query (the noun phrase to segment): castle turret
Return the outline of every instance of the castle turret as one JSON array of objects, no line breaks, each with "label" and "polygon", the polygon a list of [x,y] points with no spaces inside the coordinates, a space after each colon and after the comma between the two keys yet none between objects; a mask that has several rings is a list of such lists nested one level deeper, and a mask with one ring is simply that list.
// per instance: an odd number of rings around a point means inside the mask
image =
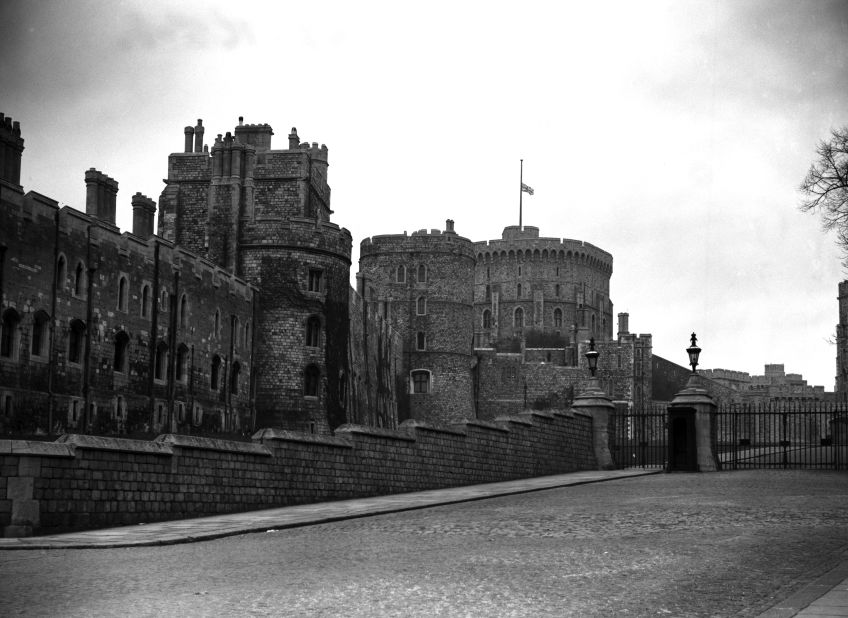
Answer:
[{"label": "castle turret", "polygon": [[404,341],[403,372],[407,382],[407,402],[399,401],[399,420],[412,418],[440,424],[449,424],[476,417],[473,395],[473,358],[470,334],[473,330],[473,295],[474,259],[473,242],[455,233],[452,220],[447,220],[446,231],[426,230],[400,235],[376,236],[362,241],[360,249],[360,272],[357,279],[362,281],[364,300],[376,305]]}]

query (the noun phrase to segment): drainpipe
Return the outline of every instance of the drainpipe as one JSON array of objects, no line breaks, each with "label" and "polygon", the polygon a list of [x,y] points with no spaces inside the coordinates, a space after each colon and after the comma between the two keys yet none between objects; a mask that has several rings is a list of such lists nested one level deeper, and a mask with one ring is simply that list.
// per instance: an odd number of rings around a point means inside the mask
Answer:
[{"label": "drainpipe", "polygon": [[232,399],[231,401],[232,393],[231,386],[229,383],[229,379],[232,372],[232,368],[234,356],[235,338],[235,323],[237,319],[235,315],[230,315],[230,322],[229,360],[230,368],[228,372],[228,383],[226,384],[225,397],[225,416],[227,420],[227,424],[231,429]]},{"label": "drainpipe", "polygon": [[93,264],[93,259],[91,247],[91,233],[92,227],[90,224],[87,228],[87,237],[88,237],[86,258],[87,264],[87,289],[86,312],[85,345],[85,352],[83,372],[83,393],[84,399],[83,422],[83,429],[85,433],[89,433],[92,420],[90,413],[91,396],[90,379],[91,351],[91,335],[93,326],[92,322],[93,316],[93,281],[97,268]]},{"label": "drainpipe", "polygon": [[56,348],[55,335],[56,312],[59,281],[57,280],[58,270],[60,215],[58,209],[54,217],[54,224],[53,283],[51,297],[51,306],[48,333],[49,340],[48,353],[48,383],[47,387],[48,395],[48,426],[47,431],[48,435],[53,435],[53,417],[55,404],[53,393],[53,384],[56,367],[56,357],[54,353]]},{"label": "drainpipe", "polygon": [[154,384],[156,347],[158,331],[158,325],[159,303],[160,296],[159,287],[159,264],[160,260],[159,253],[160,248],[158,239],[153,239],[154,247],[154,266],[151,305],[151,323],[149,339],[148,386],[149,427],[153,429],[155,418]]},{"label": "drainpipe", "polygon": [[174,281],[172,293],[169,299],[169,305],[170,315],[168,333],[168,347],[169,353],[167,375],[167,416],[166,425],[168,433],[173,430],[173,423],[174,417],[173,413],[176,376],[176,349],[177,329],[179,324],[178,315],[180,308],[178,300],[179,296],[179,281],[180,275],[179,271],[174,271]]},{"label": "drainpipe", "polygon": [[257,421],[256,404],[256,384],[255,359],[254,354],[256,333],[257,329],[257,316],[258,294],[257,290],[252,290],[252,316],[251,320],[252,324],[249,355],[250,369],[250,393],[249,397],[251,410],[251,434],[255,433]]}]

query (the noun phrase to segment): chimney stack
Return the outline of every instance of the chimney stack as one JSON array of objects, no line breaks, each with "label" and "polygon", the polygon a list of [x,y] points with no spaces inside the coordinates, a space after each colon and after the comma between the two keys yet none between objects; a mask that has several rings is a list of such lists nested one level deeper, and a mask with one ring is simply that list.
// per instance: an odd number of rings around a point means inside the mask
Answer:
[{"label": "chimney stack", "polygon": [[623,336],[629,335],[629,313],[624,312],[618,314],[618,337],[620,338]]},{"label": "chimney stack", "polygon": [[203,153],[203,137],[205,129],[202,125],[202,119],[198,119],[197,124],[194,128],[195,147],[194,150],[195,153]]},{"label": "chimney stack", "polygon": [[0,179],[16,186],[20,186],[21,161],[24,141],[21,137],[20,123],[0,113]]},{"label": "chimney stack", "polygon": [[150,236],[154,234],[154,217],[156,210],[156,202],[138,191],[132,198],[131,202],[133,211],[133,224],[132,233],[136,236],[146,239]]},{"label": "chimney stack", "polygon": [[190,126],[186,126],[184,130],[185,136],[184,153],[191,153],[193,148],[194,134],[194,128]]},{"label": "chimney stack", "polygon": [[118,190],[118,182],[94,168],[90,168],[85,174],[86,192],[86,214],[115,226],[116,204],[116,198]]}]

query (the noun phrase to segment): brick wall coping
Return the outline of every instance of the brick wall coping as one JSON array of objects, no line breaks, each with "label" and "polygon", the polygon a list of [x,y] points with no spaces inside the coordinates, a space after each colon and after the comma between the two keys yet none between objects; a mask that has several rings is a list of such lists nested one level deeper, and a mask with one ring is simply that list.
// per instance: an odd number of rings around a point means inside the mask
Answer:
[{"label": "brick wall coping", "polygon": [[526,418],[522,418],[521,416],[499,416],[495,418],[495,422],[503,422],[523,425],[532,426],[535,424],[532,421]]},{"label": "brick wall coping", "polygon": [[57,439],[56,443],[65,444],[74,449],[78,448],[85,449],[126,452],[144,453],[153,455],[170,456],[174,454],[170,445],[148,441],[133,440],[120,438],[73,434],[64,434]]},{"label": "brick wall coping", "polygon": [[378,437],[408,441],[415,441],[415,437],[409,435],[407,432],[352,424],[345,424],[333,430],[337,434],[342,433],[368,435]]},{"label": "brick wall coping", "polygon": [[173,434],[164,434],[156,437],[153,442],[180,448],[188,448],[210,450],[221,452],[231,452],[270,457],[272,453],[268,448],[260,444],[225,440],[196,436],[192,436]]},{"label": "brick wall coping", "polygon": [[58,444],[54,442],[29,441],[17,440],[0,440],[0,454],[9,455],[32,455],[46,457],[74,457],[74,446],[66,444]]},{"label": "brick wall coping", "polygon": [[442,426],[438,426],[422,421],[414,419],[408,419],[400,424],[399,428],[413,431],[418,430],[424,430],[432,432],[439,433],[462,436],[464,437],[467,433],[462,429],[459,428],[464,426],[464,424],[456,424],[448,427]]},{"label": "brick wall coping", "polygon": [[343,438],[313,434],[309,434],[289,431],[271,428],[264,428],[256,432],[251,438],[255,441],[280,441],[295,442],[311,444],[317,444],[347,448],[353,448],[353,445],[347,437]]},{"label": "brick wall coping", "polygon": [[532,421],[533,417],[539,417],[551,420],[553,420],[555,417],[554,413],[549,411],[534,410],[532,411],[521,412],[517,415],[521,418],[525,418]]},{"label": "brick wall coping", "polygon": [[505,433],[509,433],[509,429],[500,424],[491,421],[479,420],[470,420],[463,423],[466,427],[477,427],[501,432]]}]

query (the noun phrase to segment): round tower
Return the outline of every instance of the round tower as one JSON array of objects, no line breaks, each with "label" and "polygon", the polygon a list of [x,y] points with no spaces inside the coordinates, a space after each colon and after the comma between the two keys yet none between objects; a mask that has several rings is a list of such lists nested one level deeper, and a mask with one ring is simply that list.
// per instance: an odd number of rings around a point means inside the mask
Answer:
[{"label": "round tower", "polygon": [[613,305],[609,295],[609,284],[612,271],[612,254],[579,240],[539,237],[539,228],[530,226],[510,226],[505,228],[501,239],[474,243],[476,262],[474,286],[474,330],[476,347],[497,347],[505,351],[519,351],[521,347],[565,347],[590,337],[602,340],[613,338]]},{"label": "round tower", "polygon": [[398,391],[408,393],[405,401],[399,401],[399,421],[410,418],[444,425],[474,418],[472,333],[473,329],[473,288],[475,260],[472,241],[455,234],[452,221],[448,219],[445,230],[418,231],[411,234],[376,236],[362,241],[360,253],[359,291],[367,301],[375,303],[395,330],[400,333],[404,343],[403,364]]}]

